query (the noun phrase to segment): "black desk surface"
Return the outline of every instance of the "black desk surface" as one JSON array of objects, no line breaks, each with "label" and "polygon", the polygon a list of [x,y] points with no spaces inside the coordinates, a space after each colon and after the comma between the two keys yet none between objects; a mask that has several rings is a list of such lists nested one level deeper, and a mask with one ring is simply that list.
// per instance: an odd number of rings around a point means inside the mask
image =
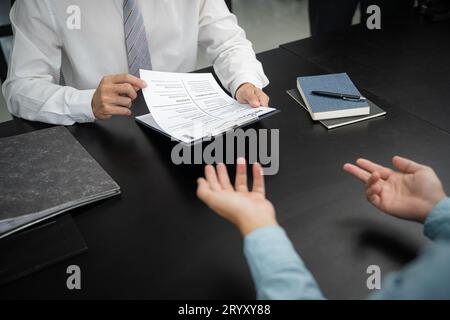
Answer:
[{"label": "black desk surface", "polygon": [[436,23],[425,23],[417,13],[394,24],[382,24],[382,30],[369,31],[364,25],[355,26],[349,33],[315,37],[280,46],[320,66],[330,73],[339,72],[347,72],[357,85],[364,88],[374,94],[381,97],[450,133],[450,20]]},{"label": "black desk surface", "polygon": [[[59,264],[0,288],[0,298],[255,298],[253,284],[243,256],[241,238],[236,230],[205,207],[195,196],[196,178],[201,174],[202,166],[174,166],[170,160],[171,144],[168,139],[136,124],[133,119],[115,118],[110,121],[93,124],[78,124],[68,129],[122,187],[122,196],[75,210],[72,214],[89,248],[88,253]],[[444,181],[449,181],[450,135],[406,112],[368,94],[377,103],[388,111],[387,117],[330,131],[311,121],[309,116],[284,91],[294,87],[297,75],[324,73],[322,69],[282,49],[276,49],[259,55],[272,84],[267,88],[273,105],[282,109],[281,113],[258,124],[254,128],[280,129],[280,172],[267,178],[267,192],[277,209],[278,217],[328,298],[364,298],[368,293],[366,268],[372,264],[380,265],[383,274],[399,268],[412,259],[420,246],[426,243],[420,225],[396,220],[379,213],[365,201],[362,186],[341,170],[342,163],[363,156],[387,164],[396,153],[433,165]],[[0,125],[0,136],[9,136],[46,126],[16,119]],[[82,291],[66,290],[66,266],[77,263],[82,269]],[[143,111],[142,100],[135,108]]]}]

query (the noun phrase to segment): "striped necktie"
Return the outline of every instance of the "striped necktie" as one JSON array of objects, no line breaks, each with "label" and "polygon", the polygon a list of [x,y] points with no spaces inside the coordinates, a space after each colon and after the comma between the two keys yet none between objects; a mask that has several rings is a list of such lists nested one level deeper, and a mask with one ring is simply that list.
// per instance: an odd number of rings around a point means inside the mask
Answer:
[{"label": "striped necktie", "polygon": [[124,27],[129,73],[135,76],[139,77],[139,69],[151,70],[152,66],[148,43],[143,18],[137,0],[124,0],[123,5]]}]

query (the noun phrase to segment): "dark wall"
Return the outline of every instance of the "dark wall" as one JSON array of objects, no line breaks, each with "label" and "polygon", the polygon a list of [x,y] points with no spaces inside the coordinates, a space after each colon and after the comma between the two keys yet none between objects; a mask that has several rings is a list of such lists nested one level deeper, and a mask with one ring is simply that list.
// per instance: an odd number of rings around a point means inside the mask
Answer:
[{"label": "dark wall", "polygon": [[225,0],[225,1],[227,5],[231,12],[232,10],[232,0]]}]

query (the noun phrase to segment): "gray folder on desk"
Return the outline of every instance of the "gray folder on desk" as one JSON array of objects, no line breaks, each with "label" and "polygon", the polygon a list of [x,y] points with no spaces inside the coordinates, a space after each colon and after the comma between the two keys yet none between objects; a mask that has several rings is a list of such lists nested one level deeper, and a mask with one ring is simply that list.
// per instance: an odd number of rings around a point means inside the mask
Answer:
[{"label": "gray folder on desk", "polygon": [[65,127],[54,127],[25,134],[0,139],[0,239],[23,228],[80,206],[112,196],[120,193],[120,187],[88,153],[70,133]]},{"label": "gray folder on desk", "polygon": [[[373,101],[367,100],[370,108],[370,114],[366,115],[355,116],[342,118],[322,120],[318,121],[328,129],[333,129],[355,123],[379,117],[386,115],[386,111],[377,106]],[[292,97],[295,101],[307,111],[309,112],[304,101],[302,97],[297,89],[292,89],[286,91],[288,95]]]}]

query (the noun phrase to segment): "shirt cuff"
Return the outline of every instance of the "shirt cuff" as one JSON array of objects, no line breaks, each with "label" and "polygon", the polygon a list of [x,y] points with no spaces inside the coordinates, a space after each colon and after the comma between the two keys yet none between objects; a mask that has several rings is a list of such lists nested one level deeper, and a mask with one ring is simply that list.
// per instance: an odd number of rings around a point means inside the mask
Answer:
[{"label": "shirt cuff", "polygon": [[444,198],[434,207],[426,219],[424,225],[424,234],[430,239],[434,241],[437,240],[450,240],[450,198]]},{"label": "shirt cuff", "polygon": [[95,88],[91,90],[76,90],[70,98],[68,103],[68,107],[70,111],[70,115],[72,119],[79,123],[94,122],[96,119],[92,109],[92,102],[93,96],[95,92]]},{"label": "shirt cuff", "polygon": [[234,79],[230,85],[230,89],[229,87],[230,92],[234,98],[236,97],[236,93],[240,86],[244,84],[245,83],[249,83],[253,84],[257,88],[261,89],[268,85],[268,80],[264,81],[262,81],[259,77],[255,76],[248,75],[244,75],[242,76],[238,76],[235,80]]}]

